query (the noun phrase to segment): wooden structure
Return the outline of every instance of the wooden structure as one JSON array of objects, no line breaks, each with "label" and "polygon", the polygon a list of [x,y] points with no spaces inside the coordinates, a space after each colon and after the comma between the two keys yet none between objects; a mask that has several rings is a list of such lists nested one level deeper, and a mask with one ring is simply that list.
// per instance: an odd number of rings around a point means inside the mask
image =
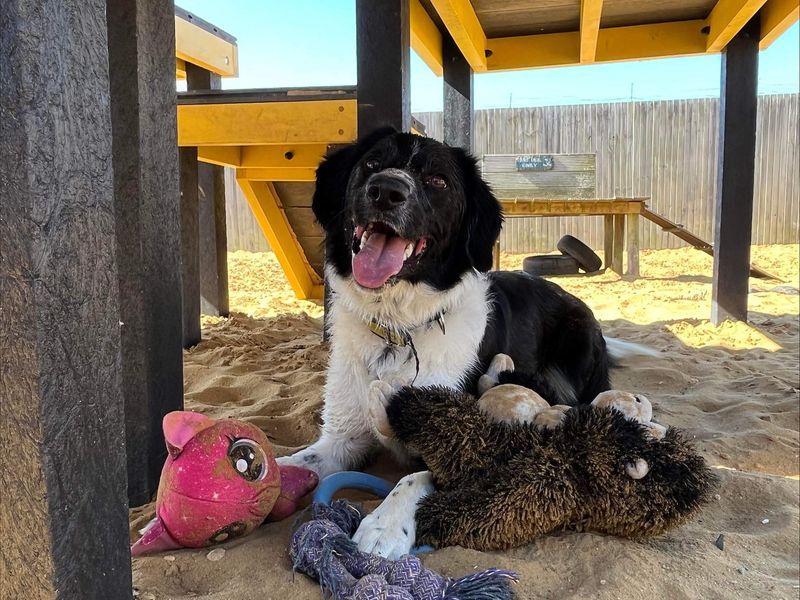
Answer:
[{"label": "wooden structure", "polygon": [[[165,0],[7,0],[0,25],[1,87],[13,91],[0,95],[0,249],[2,253],[0,349],[4,358],[0,436],[4,449],[0,471],[3,556],[0,579],[10,598],[132,598],[126,495],[135,503],[154,485],[164,453],[160,416],[182,405],[181,246],[175,235],[182,223],[176,130],[175,72],[191,77],[189,63],[221,76],[237,67],[232,42],[187,18],[188,39],[176,30],[174,6]],[[356,99],[334,99],[335,112],[344,115],[355,100],[355,127],[342,125],[324,139],[303,128],[304,138],[283,137],[280,142],[327,144],[347,140],[379,124],[410,128],[408,63],[411,44],[445,80],[445,142],[469,146],[472,126],[473,72],[717,52],[723,52],[724,131],[715,262],[715,319],[746,316],[747,249],[752,198],[754,77],[757,51],[798,18],[797,0],[674,0],[652,3],[606,0],[512,3],[501,0],[356,0],[358,69]],[[283,121],[298,117],[292,102],[272,103],[265,123],[291,137]],[[194,235],[194,216],[183,210],[184,235]],[[213,138],[198,138],[184,148],[208,146]],[[195,180],[184,178],[182,191],[191,195]],[[182,52],[190,41],[203,38],[200,48]],[[194,255],[192,244],[183,244],[183,256]],[[271,194],[270,181],[255,180]],[[184,115],[201,109],[183,104]],[[217,120],[205,134],[221,131]],[[246,138],[251,122],[236,133]],[[275,213],[264,213],[272,228]]]}]

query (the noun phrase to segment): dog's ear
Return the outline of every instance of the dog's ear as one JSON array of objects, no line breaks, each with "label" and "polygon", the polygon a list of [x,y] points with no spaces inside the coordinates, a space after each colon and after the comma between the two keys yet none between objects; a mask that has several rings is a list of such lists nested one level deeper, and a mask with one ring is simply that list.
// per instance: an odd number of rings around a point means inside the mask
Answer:
[{"label": "dog's ear", "polygon": [[351,171],[362,157],[382,138],[395,134],[396,130],[390,127],[385,127],[373,131],[356,142],[334,151],[326,156],[320,164],[316,172],[316,185],[312,203],[312,207],[315,217],[326,231],[338,224],[345,206],[345,195]]},{"label": "dog's ear", "polygon": [[465,223],[467,252],[473,267],[477,270],[483,272],[491,270],[493,262],[493,249],[502,227],[503,219],[500,205],[486,182],[481,177],[475,158],[459,148],[456,148],[463,180],[466,205],[464,217]]}]

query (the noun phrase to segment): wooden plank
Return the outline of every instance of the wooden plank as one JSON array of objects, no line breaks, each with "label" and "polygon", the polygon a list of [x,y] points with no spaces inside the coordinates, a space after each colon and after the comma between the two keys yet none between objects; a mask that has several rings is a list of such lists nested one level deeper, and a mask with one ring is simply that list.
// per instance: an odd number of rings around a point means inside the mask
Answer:
[{"label": "wooden plank", "polygon": [[[201,163],[197,167],[198,188],[199,268],[200,310],[202,314],[217,316],[229,316],[227,256],[227,243],[225,213],[225,197],[223,167],[211,164]],[[221,80],[219,76],[199,67],[190,64],[187,68],[187,86],[190,91],[221,89]],[[230,150],[239,148],[231,147],[212,147],[212,149]]]},{"label": "wooden plank", "polygon": [[581,0],[580,17],[580,62],[583,64],[594,62],[596,54],[599,31],[603,4],[603,0]]},{"label": "wooden plank", "polygon": [[501,2],[494,0],[472,0],[476,14],[487,37],[498,37],[524,35],[541,32],[546,33],[579,29],[579,3],[574,0],[541,0],[534,2],[527,0],[505,0]]},{"label": "wooden plank", "polygon": [[[411,126],[410,93],[410,0],[385,0],[378,2],[371,0],[356,0],[356,36],[358,93],[357,130],[362,136],[380,127],[390,126],[400,131],[409,131]],[[326,138],[320,141],[334,142]]]},{"label": "wooden plank", "polygon": [[178,146],[206,146],[223,145],[234,146],[276,144],[323,144],[346,143],[354,140],[356,136],[356,100],[336,100],[219,104],[182,104],[178,106]]},{"label": "wooden plank", "polygon": [[410,43],[411,47],[427,65],[436,76],[443,76],[442,36],[438,27],[433,21],[419,0],[410,0]]},{"label": "wooden plank", "polygon": [[198,158],[199,161],[215,165],[235,167],[241,166],[242,147],[234,146],[202,146],[197,148]]},{"label": "wooden plank", "polygon": [[760,29],[758,18],[755,18],[742,29],[727,46],[722,55],[722,85],[720,107],[720,152],[718,166],[718,184],[715,215],[714,268],[712,287],[712,323],[718,324],[727,319],[747,321],[748,278],[750,269],[750,250],[752,223],[757,111],[757,82],[758,48]]},{"label": "wooden plank", "polygon": [[311,207],[315,185],[311,183],[291,182],[276,182],[274,186],[278,194],[282,206],[287,207]]},{"label": "wooden plank", "polygon": [[640,219],[638,214],[631,214],[626,216],[626,238],[627,266],[626,273],[629,277],[638,278],[640,274],[639,255],[640,250],[639,235],[639,223]]},{"label": "wooden plank", "polygon": [[733,38],[758,12],[767,0],[719,0],[706,20],[707,36],[707,52],[720,52]]},{"label": "wooden plank", "polygon": [[310,237],[324,237],[324,232],[321,227],[316,221],[313,211],[310,207],[285,207],[284,211],[295,235],[299,239]]},{"label": "wooden plank", "polygon": [[118,286],[121,317],[122,368],[120,374],[124,396],[125,444],[131,451],[127,452],[128,495],[131,506],[138,506],[151,501],[156,491],[166,452],[162,429],[162,418],[167,412],[183,409],[180,203],[173,75],[170,62],[174,50],[173,5],[162,0],[115,0],[107,4],[108,53],[113,137],[113,166],[115,189],[115,227],[117,240]]},{"label": "wooden plank", "polygon": [[281,207],[276,190],[270,183],[253,181],[236,178],[247,199],[256,218],[298,298],[303,299],[322,298],[322,287],[318,275],[311,267]]},{"label": "wooden plank", "polygon": [[175,36],[175,54],[178,58],[224,77],[238,77],[238,49],[235,38],[209,23],[204,21],[195,15],[175,6],[174,26]]},{"label": "wooden plank", "polygon": [[642,211],[644,204],[644,199],[598,199],[594,200],[580,199],[554,200],[539,199],[535,200],[500,200],[505,217],[526,216],[573,216],[577,215],[638,214]]},{"label": "wooden plank", "polygon": [[463,148],[468,151],[472,151],[472,138],[474,126],[474,114],[473,105],[474,95],[473,72],[469,64],[450,35],[445,32],[443,46],[444,68],[443,97],[443,142],[448,145]]},{"label": "wooden plank", "polygon": [[197,150],[193,147],[185,147],[179,149],[180,179],[180,210],[181,270],[182,300],[182,339],[184,348],[190,348],[201,341],[200,276],[199,231],[199,202]]},{"label": "wooden plank", "polygon": [[316,169],[328,149],[328,144],[296,144],[292,145],[247,146],[241,147],[241,161],[239,166],[249,168],[279,167],[306,168]]},{"label": "wooden plank", "polygon": [[342,101],[357,99],[356,86],[315,86],[313,87],[268,88],[233,89],[219,90],[192,90],[178,93],[177,100],[177,105],[212,104],[253,104],[303,102],[330,100]]},{"label": "wooden plank", "polygon": [[483,72],[487,70],[487,59],[486,54],[487,40],[481,25],[469,0],[429,0],[463,56],[475,72]]},{"label": "wooden plank", "polygon": [[650,23],[657,23],[704,19],[708,16],[715,4],[715,0],[660,0],[656,2],[643,2],[639,0],[605,0],[601,22],[601,27],[614,27],[640,25]]},{"label": "wooden plank", "polygon": [[239,170],[241,177],[255,181],[262,181],[313,182],[316,178],[316,167],[266,167],[264,168],[244,168]]},{"label": "wooden plank", "polygon": [[[116,598],[123,600],[132,598],[125,473],[126,467],[120,312],[115,226],[115,199],[106,12],[106,2],[13,0],[3,3],[0,48],[4,61],[2,69],[2,118],[0,122],[0,242],[2,255],[0,339],[0,407],[0,468],[2,552],[0,579],[3,599]],[[171,79],[174,75],[171,52],[164,65]]]},{"label": "wooden plank", "polygon": [[[706,21],[692,20],[669,23],[661,23],[600,29],[595,59],[596,63],[706,54],[706,35],[702,32]],[[487,49],[490,53],[487,64],[487,71],[495,71],[575,65],[580,64],[580,33],[576,31],[569,32],[487,39]]]},{"label": "wooden plank", "polygon": [[613,271],[621,275],[623,274],[623,255],[625,228],[625,215],[614,215],[613,220],[613,246],[611,267]]},{"label": "wooden plank", "polygon": [[604,267],[610,269],[613,255],[614,243],[614,219],[613,215],[603,215],[604,229]]},{"label": "wooden plank", "polygon": [[763,50],[768,47],[790,27],[800,19],[800,1],[796,0],[767,0],[760,12],[761,26],[759,48]]}]

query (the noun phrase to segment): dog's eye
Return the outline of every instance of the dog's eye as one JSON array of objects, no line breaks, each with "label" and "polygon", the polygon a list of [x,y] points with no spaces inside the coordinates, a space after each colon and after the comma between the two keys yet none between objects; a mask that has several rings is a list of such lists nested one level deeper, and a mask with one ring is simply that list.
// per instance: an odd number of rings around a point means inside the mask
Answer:
[{"label": "dog's eye", "polygon": [[379,171],[380,166],[380,162],[375,159],[371,159],[365,162],[365,167],[369,170],[375,172]]},{"label": "dog's eye", "polygon": [[447,182],[442,176],[435,175],[428,178],[427,183],[432,187],[438,189],[447,189]]},{"label": "dog's eye", "polygon": [[228,451],[228,457],[235,471],[242,477],[248,481],[254,481],[263,479],[266,475],[268,470],[266,457],[262,449],[258,443],[248,439],[238,439],[230,447]]}]

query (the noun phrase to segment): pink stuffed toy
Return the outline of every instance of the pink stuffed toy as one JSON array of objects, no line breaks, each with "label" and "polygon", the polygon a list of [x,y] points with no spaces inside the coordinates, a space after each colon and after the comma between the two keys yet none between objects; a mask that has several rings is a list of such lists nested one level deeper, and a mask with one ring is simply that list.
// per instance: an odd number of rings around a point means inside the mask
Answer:
[{"label": "pink stuffed toy", "polygon": [[279,521],[295,512],[298,500],[316,487],[318,479],[314,472],[303,468],[277,465],[267,437],[258,427],[242,421],[230,420],[216,421],[199,413],[176,411],[166,415],[163,420],[163,429],[169,455],[162,470],[156,502],[156,518],[147,525],[142,537],[130,548],[133,556],[186,547],[195,548],[221,543],[250,533],[265,520]]}]

